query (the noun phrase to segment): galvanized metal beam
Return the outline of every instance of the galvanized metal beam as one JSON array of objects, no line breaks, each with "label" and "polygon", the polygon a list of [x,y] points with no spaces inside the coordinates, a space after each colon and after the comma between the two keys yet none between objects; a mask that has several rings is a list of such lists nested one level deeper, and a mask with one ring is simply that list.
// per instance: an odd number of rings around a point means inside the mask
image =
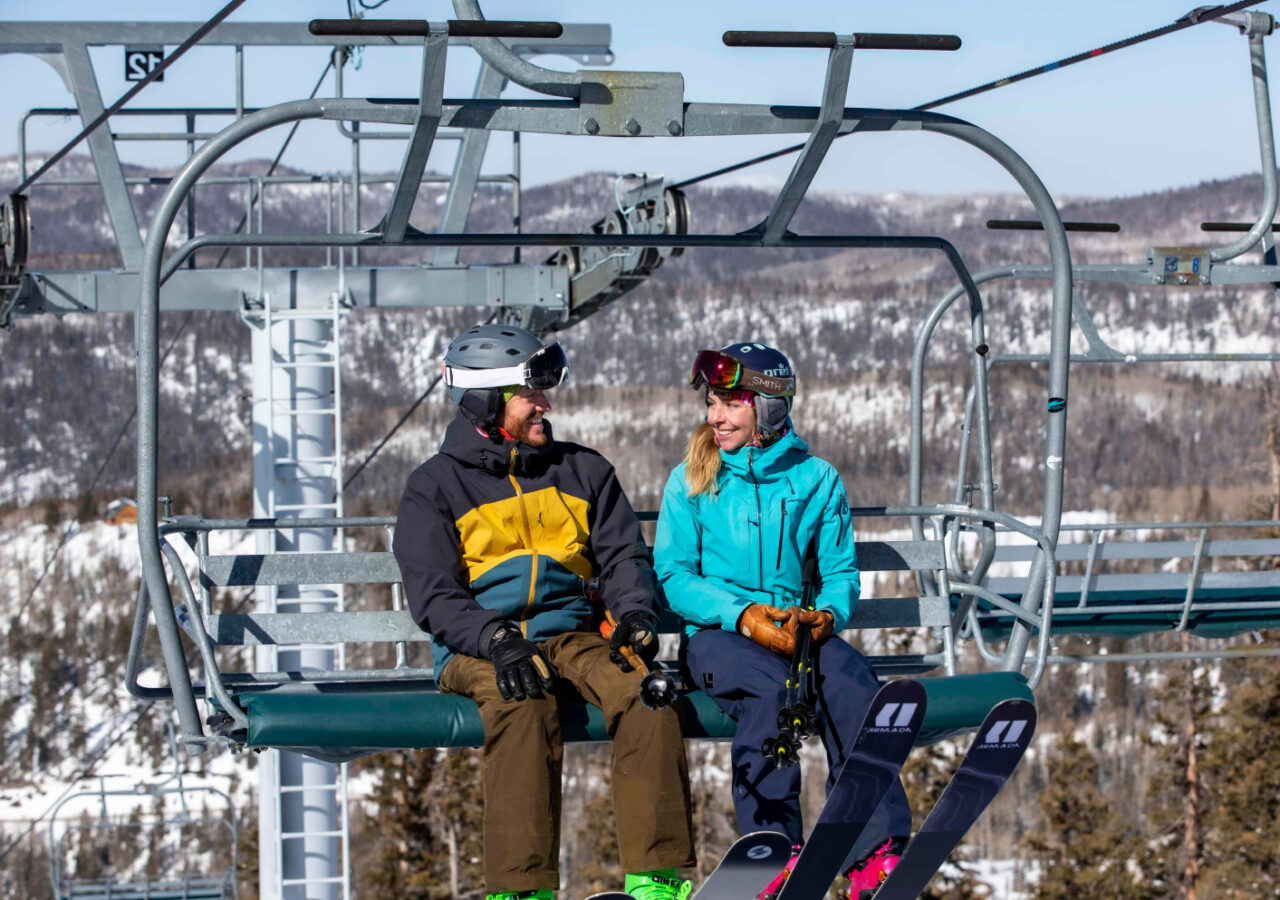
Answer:
[{"label": "galvanized metal beam", "polygon": [[[570,286],[567,268],[547,265],[495,265],[491,266],[347,268],[344,275],[349,304],[355,308],[420,308],[450,306],[532,306],[553,311],[567,309]],[[306,305],[307,298],[326,297],[336,284],[339,270],[332,268],[265,269],[260,280],[255,269],[181,269],[173,273],[163,298],[162,311],[207,310],[241,312],[258,299],[259,290]],[[27,274],[12,311],[13,317],[76,313],[134,313],[140,284],[139,273],[114,271],[54,272]]]},{"label": "galvanized metal beam", "polygon": [[[489,141],[489,131],[480,129],[471,129],[466,131],[459,147],[437,231],[442,234],[463,232],[465,229]],[[475,99],[493,99],[499,96],[505,83],[504,76],[487,63],[482,63],[474,94]],[[459,247],[440,247],[435,249],[430,257],[430,265],[455,265],[458,259]],[[512,190],[519,190],[518,184]]]},{"label": "galvanized metal beam", "polygon": [[829,55],[822,101],[816,126],[810,134],[771,210],[760,227],[765,245],[773,245],[785,234],[792,219],[842,124],[854,47],[854,35],[838,35]]},{"label": "galvanized metal beam", "polygon": [[[204,23],[197,22],[29,22],[7,21],[0,33],[0,53],[57,54],[69,43],[93,46],[136,45],[178,45]],[[327,47],[350,46],[420,46],[421,38],[365,35],[319,36],[310,33],[305,22],[223,22],[201,40],[201,46],[310,46]],[[500,40],[514,51],[526,55],[565,55],[583,62],[610,62],[611,26],[602,24],[566,24],[561,38],[513,38]],[[448,39],[451,46],[470,46],[475,38],[456,37]]]},{"label": "galvanized metal beam", "polygon": [[[90,133],[86,138],[101,184],[108,215],[125,270],[138,271],[142,258],[142,243],[136,215],[129,197],[122,168],[111,134],[102,127]],[[86,126],[101,115],[105,110],[95,73],[85,43],[67,45],[62,48],[73,91],[82,120]]]},{"label": "galvanized metal beam", "polygon": [[388,241],[399,241],[405,235],[425,167],[440,123],[443,93],[448,32],[447,24],[430,23],[431,32],[424,40],[419,102],[403,160],[391,197],[391,206],[379,230]]}]

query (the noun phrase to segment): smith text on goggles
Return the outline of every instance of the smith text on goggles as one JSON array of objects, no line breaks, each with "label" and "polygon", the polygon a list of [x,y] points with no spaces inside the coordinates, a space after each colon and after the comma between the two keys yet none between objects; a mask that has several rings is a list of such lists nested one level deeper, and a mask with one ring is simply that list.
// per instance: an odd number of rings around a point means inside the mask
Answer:
[{"label": "smith text on goggles", "polygon": [[689,377],[689,385],[696,388],[704,384],[715,390],[747,390],[768,396],[790,397],[795,395],[795,376],[781,377],[760,372],[747,368],[734,358],[714,350],[701,350],[696,356]]}]

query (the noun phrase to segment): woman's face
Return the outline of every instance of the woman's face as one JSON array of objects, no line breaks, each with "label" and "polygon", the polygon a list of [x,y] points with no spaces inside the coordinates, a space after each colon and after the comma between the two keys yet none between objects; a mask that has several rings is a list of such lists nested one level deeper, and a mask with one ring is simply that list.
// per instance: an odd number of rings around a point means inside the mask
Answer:
[{"label": "woman's face", "polygon": [[715,391],[706,391],[706,420],[715,430],[717,446],[726,451],[735,451],[751,442],[755,438],[756,424],[756,415],[752,407],[736,399],[730,399]]}]

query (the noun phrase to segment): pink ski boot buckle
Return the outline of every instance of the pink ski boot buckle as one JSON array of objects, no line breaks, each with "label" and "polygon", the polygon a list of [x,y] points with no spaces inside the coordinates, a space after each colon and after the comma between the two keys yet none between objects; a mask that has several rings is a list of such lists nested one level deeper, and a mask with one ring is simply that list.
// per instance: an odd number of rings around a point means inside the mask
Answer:
[{"label": "pink ski boot buckle", "polygon": [[845,873],[849,881],[849,900],[868,900],[896,866],[901,856],[902,842],[897,839],[889,839],[862,862],[854,866]]},{"label": "pink ski boot buckle", "polygon": [[781,892],[783,886],[794,868],[802,849],[802,844],[794,844],[791,850],[791,855],[786,865],[757,896],[757,900],[775,900]]}]

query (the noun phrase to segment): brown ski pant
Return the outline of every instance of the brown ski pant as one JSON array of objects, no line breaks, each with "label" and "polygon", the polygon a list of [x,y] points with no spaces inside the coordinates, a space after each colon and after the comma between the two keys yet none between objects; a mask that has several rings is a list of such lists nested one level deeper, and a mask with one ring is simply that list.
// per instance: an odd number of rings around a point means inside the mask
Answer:
[{"label": "brown ski pant", "polygon": [[[562,741],[557,696],[504,701],[498,691],[491,661],[458,654],[447,664],[438,683],[442,691],[472,697],[479,706],[485,733],[483,764],[485,880],[488,892],[559,889]],[[673,710],[654,711],[644,708],[638,697],[640,674],[623,672],[609,658],[608,642],[598,634],[572,631],[538,644],[563,679],[602,712],[613,747],[611,782],[621,866],[626,873],[694,866],[689,777],[678,714]]]}]

